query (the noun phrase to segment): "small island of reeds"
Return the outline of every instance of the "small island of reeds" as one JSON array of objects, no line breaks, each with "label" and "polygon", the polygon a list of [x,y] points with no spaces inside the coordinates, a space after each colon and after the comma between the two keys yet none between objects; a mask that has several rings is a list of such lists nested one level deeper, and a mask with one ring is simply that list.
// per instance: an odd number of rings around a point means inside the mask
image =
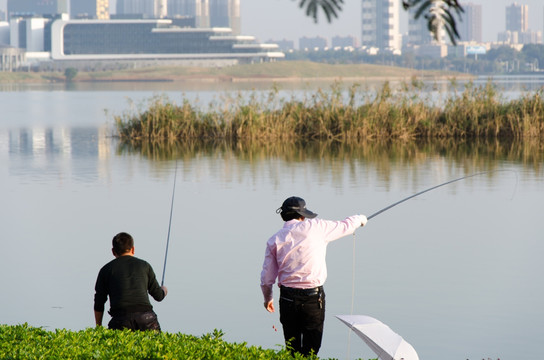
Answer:
[{"label": "small island of reeds", "polygon": [[[118,135],[122,141],[137,142],[160,142],[167,143],[196,140],[225,140],[230,142],[273,143],[324,140],[348,143],[356,143],[370,140],[489,139],[521,140],[531,138],[541,138],[544,134],[544,111],[543,88],[506,102],[491,82],[479,87],[469,82],[462,91],[451,91],[443,100],[431,99],[421,93],[422,83],[416,79],[404,84],[394,90],[388,81],[377,91],[371,92],[354,85],[345,91],[336,83],[328,90],[317,90],[301,97],[281,98],[277,87],[273,87],[265,96],[255,94],[231,96],[220,103],[211,103],[205,110],[185,99],[179,106],[163,96],[150,99],[147,108],[135,113],[126,113],[114,117]],[[455,88],[455,79],[451,86]]]}]

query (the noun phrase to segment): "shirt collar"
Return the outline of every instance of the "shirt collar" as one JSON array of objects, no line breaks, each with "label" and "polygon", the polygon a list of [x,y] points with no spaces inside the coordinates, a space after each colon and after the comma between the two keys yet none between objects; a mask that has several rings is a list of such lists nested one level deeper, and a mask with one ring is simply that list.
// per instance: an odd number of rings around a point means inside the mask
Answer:
[{"label": "shirt collar", "polygon": [[283,227],[286,228],[291,227],[300,222],[302,221],[298,219],[293,219],[285,222]]}]

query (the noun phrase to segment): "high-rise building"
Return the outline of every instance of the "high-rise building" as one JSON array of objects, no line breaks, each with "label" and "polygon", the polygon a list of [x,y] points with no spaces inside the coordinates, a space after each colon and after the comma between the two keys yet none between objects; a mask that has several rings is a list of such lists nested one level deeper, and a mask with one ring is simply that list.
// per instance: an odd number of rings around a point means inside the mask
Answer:
[{"label": "high-rise building", "polygon": [[152,0],[117,0],[116,14],[121,15],[141,15],[145,17],[151,18],[155,18],[155,2]]},{"label": "high-rise building", "polygon": [[427,21],[422,15],[417,19],[415,19],[416,9],[410,8],[409,12],[408,29],[408,44],[413,46],[414,45],[424,45],[432,43],[433,40],[432,33],[428,30]]},{"label": "high-rise building", "polygon": [[525,32],[529,30],[528,21],[528,5],[520,5],[516,3],[506,7],[506,31],[517,32]]},{"label": "high-rise building", "polygon": [[299,39],[299,49],[302,50],[314,50],[316,49],[323,50],[328,47],[327,46],[327,39],[319,36],[318,36],[310,38],[308,37],[303,37]]},{"label": "high-rise building", "polygon": [[240,0],[209,0],[209,4],[210,24],[211,27],[226,27],[231,28],[234,34],[240,34]]},{"label": "high-rise building", "polygon": [[464,13],[461,20],[457,22],[457,27],[461,42],[462,41],[469,41],[482,42],[482,12],[481,5],[472,4],[471,2],[467,4],[463,4]]},{"label": "high-rise building", "polygon": [[154,12],[155,18],[163,18],[167,16],[167,0],[154,0]]},{"label": "high-rise building", "polygon": [[71,0],[70,13],[72,18],[85,17],[100,19],[109,19],[109,0]]},{"label": "high-rise building", "polygon": [[400,1],[396,0],[362,0],[362,29],[361,46],[374,47],[384,50],[394,52],[400,52],[401,47],[400,24]]},{"label": "high-rise building", "polygon": [[334,48],[342,48],[351,47],[353,48],[358,47],[357,39],[355,37],[351,36],[333,36],[331,40],[331,47]]},{"label": "high-rise building", "polygon": [[70,13],[70,4],[69,0],[8,0],[7,4],[8,18],[9,18],[14,14],[22,14],[45,15],[65,13]]},{"label": "high-rise building", "polygon": [[210,27],[209,10],[209,0],[168,0],[167,5],[168,12],[168,16],[173,18],[177,16],[187,16],[195,18],[195,26],[201,28]]},{"label": "high-rise building", "polygon": [[240,19],[240,0],[168,0],[168,17],[185,16],[190,16],[195,17],[195,23],[197,27],[224,27],[231,28],[233,35],[239,35],[241,30]]}]

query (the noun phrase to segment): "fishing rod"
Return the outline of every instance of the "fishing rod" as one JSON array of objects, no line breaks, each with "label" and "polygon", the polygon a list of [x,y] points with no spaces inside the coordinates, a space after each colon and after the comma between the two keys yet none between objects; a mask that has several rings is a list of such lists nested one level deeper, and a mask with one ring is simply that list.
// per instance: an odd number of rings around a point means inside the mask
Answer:
[{"label": "fishing rod", "polygon": [[[392,204],[374,213],[367,217],[368,220],[408,200],[425,193],[443,186],[459,181],[469,178],[495,172],[504,171],[513,172],[516,176],[516,189],[518,181],[517,172],[513,170],[493,170],[491,171],[481,172],[454,179],[432,187],[416,193]],[[353,307],[355,292],[355,242],[355,232],[353,235],[353,248],[352,271],[352,289],[351,310],[350,314],[353,314]],[[350,351],[350,343],[352,328],[348,332],[348,358]],[[515,188],[514,191],[515,194]]]},{"label": "fishing rod", "polygon": [[168,251],[169,246],[170,234],[172,220],[173,208],[174,204],[175,192],[177,173],[177,160],[176,160],[173,189],[172,194],[170,213],[167,238],[165,254],[163,270],[161,285],[162,287],[164,284],[165,272],[166,268]]},{"label": "fishing rod", "polygon": [[386,207],[367,217],[368,220],[406,201],[422,194],[443,186],[462,180],[472,177],[478,176],[494,172],[501,171],[511,171],[515,173],[517,179],[517,173],[512,170],[495,170],[493,171],[489,171],[477,173],[458,178],[454,179],[432,187],[414,194],[401,200],[390,205]]}]

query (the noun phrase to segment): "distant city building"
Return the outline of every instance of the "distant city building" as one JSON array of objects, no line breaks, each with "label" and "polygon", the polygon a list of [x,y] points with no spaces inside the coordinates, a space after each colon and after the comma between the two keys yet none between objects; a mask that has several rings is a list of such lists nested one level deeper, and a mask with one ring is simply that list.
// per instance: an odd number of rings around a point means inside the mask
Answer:
[{"label": "distant city building", "polygon": [[303,37],[299,39],[299,49],[302,50],[311,50],[318,49],[322,50],[326,48],[327,48],[327,39],[318,36],[311,38],[307,37]]},{"label": "distant city building", "polygon": [[228,27],[232,29],[233,34],[237,35],[240,34],[241,29],[240,18],[240,0],[209,0],[209,4],[210,24],[211,27]]},{"label": "distant city building", "polygon": [[7,4],[8,18],[14,15],[30,14],[35,15],[51,15],[64,13],[69,14],[70,12],[70,0],[8,0]]},{"label": "distant city building", "polygon": [[121,15],[135,15],[139,15],[146,18],[155,18],[155,0],[117,0],[116,10],[116,14]]},{"label": "distant city building", "polygon": [[528,5],[520,5],[516,3],[506,7],[506,13],[505,11],[506,19],[506,31],[517,32],[519,33],[528,31],[529,28],[528,23]]},{"label": "distant city building", "polygon": [[71,0],[70,11],[71,18],[75,19],[79,18],[102,19],[109,19],[110,17],[109,0]]},{"label": "distant city building", "polygon": [[523,44],[541,44],[542,42],[542,32],[538,31],[525,31],[527,32],[522,32],[518,34],[518,43]]},{"label": "distant city building", "polygon": [[340,47],[341,48],[351,47],[354,48],[358,47],[358,43],[356,38],[352,36],[343,36],[345,37],[339,36],[333,36],[331,40],[331,47],[334,48]]},{"label": "distant city building", "polygon": [[516,31],[505,31],[497,34],[497,39],[499,43],[514,44],[518,44],[519,42],[519,36],[518,38],[519,33]]},{"label": "distant city building", "polygon": [[0,21],[0,46],[5,45],[5,46],[10,44],[10,34],[9,23],[4,21]]},{"label": "distant city building", "polygon": [[0,21],[4,21],[7,20],[7,15],[5,11],[1,10],[0,11]]},{"label": "distant city building", "polygon": [[209,0],[168,0],[167,4],[168,12],[168,16],[171,18],[192,16],[195,20],[195,27],[205,28],[210,27],[209,8]]},{"label": "distant city building", "polygon": [[295,48],[294,41],[290,40],[282,39],[284,40],[268,40],[267,43],[273,43],[277,44],[280,50],[283,51],[287,51],[294,50]]},{"label": "distant city building", "polygon": [[434,41],[433,40],[432,33],[428,30],[427,21],[422,15],[417,19],[415,19],[416,9],[412,8],[409,10],[408,31],[408,38],[407,45],[412,46],[416,46],[430,44]]},{"label": "distant city building", "polygon": [[506,30],[498,34],[497,38],[500,43],[515,45],[518,44],[537,44],[542,43],[542,32],[529,30],[528,15],[529,10],[528,5],[520,5],[516,3],[506,7]]},{"label": "distant city building", "polygon": [[9,23],[10,39],[9,43],[12,47],[23,49],[28,52],[45,52],[50,51],[51,27],[52,18],[47,18],[35,16],[31,16],[27,17],[12,17]]},{"label": "distant city building", "polygon": [[5,72],[9,72],[14,71],[20,68],[26,61],[26,56],[24,50],[5,45],[0,44],[0,71]]},{"label": "distant city building", "polygon": [[371,48],[377,48],[383,51],[389,51],[395,53],[400,53],[401,47],[400,24],[400,1],[394,0],[362,0],[362,27],[361,46]]},{"label": "distant city building", "polygon": [[258,44],[253,36],[235,36],[229,28],[182,28],[173,26],[173,20],[169,19],[151,20],[58,20],[52,23],[51,37],[52,41],[51,56],[53,60],[85,60],[89,61],[104,60],[197,60],[201,59],[210,60],[232,60],[238,62],[255,62],[272,61],[285,56],[278,48],[277,44]]},{"label": "distant city building", "polygon": [[460,36],[460,41],[469,41],[482,42],[482,9],[481,5],[469,3],[467,4],[463,4],[464,13],[462,14],[461,19],[457,22],[457,26],[458,32]]}]

